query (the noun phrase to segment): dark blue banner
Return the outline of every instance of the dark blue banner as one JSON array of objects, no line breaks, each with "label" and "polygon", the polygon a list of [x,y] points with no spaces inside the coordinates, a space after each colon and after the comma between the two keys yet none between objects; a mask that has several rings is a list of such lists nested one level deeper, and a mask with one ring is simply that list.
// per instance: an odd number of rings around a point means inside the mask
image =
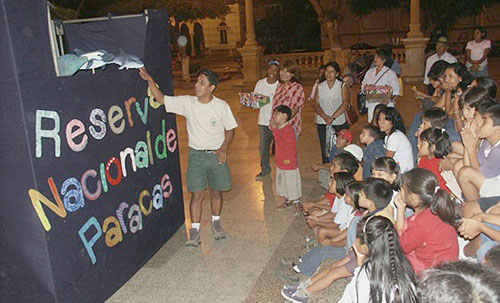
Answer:
[{"label": "dark blue banner", "polygon": [[[80,71],[72,77],[56,77],[49,37],[46,2],[29,0],[0,0],[0,47],[2,74],[0,79],[1,117],[1,149],[2,160],[0,206],[0,302],[102,302],[128,280],[184,223],[182,188],[175,116],[168,114],[154,99],[136,70],[118,70],[118,65],[109,65],[103,72]],[[173,94],[167,12],[150,12],[144,44],[144,63],[165,93]]]}]

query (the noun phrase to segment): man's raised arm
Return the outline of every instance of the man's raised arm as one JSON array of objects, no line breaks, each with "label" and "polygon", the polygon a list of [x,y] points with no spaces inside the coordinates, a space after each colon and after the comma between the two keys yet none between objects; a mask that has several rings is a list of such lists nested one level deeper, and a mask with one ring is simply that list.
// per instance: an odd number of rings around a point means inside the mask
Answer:
[{"label": "man's raised arm", "polygon": [[142,79],[146,80],[153,95],[158,103],[163,104],[165,103],[165,96],[158,86],[157,88],[155,81],[150,74],[149,74],[145,68],[146,67],[143,67],[139,69],[139,73]]}]

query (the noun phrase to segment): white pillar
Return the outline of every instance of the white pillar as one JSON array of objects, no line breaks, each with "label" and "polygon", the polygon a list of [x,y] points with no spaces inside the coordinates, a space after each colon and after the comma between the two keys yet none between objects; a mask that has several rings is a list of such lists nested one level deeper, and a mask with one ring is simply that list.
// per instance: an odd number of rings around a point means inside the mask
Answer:
[{"label": "white pillar", "polygon": [[243,72],[244,76],[243,85],[252,87],[255,85],[256,81],[260,79],[260,68],[261,47],[257,43],[255,37],[254,21],[253,4],[253,0],[245,0],[245,8],[246,30],[246,39],[245,43],[243,47],[236,50],[241,54],[243,62]]}]

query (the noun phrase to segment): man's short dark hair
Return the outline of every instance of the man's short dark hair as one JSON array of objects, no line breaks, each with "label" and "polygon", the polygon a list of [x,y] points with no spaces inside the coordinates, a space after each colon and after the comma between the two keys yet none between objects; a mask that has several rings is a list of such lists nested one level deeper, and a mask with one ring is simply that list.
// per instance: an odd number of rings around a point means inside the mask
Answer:
[{"label": "man's short dark hair", "polygon": [[337,162],[342,170],[346,170],[349,173],[353,175],[356,173],[359,167],[359,163],[358,160],[351,154],[346,152],[344,153],[340,153],[339,155],[335,156],[334,161],[337,160]]},{"label": "man's short dark hair", "polygon": [[364,179],[361,185],[363,192],[367,198],[372,201],[377,209],[381,209],[386,207],[390,202],[392,198],[393,194],[393,190],[390,184],[385,180],[371,177]]},{"label": "man's short dark hair", "polygon": [[422,118],[425,119],[429,120],[429,121],[432,126],[432,127],[444,129],[448,121],[448,117],[445,111],[440,108],[434,107],[433,108],[427,109],[423,114]]},{"label": "man's short dark hair", "polygon": [[287,121],[289,121],[291,117],[292,113],[290,108],[288,106],[284,105],[280,105],[275,108],[275,111],[282,113],[285,113],[287,116]]},{"label": "man's short dark hair", "polygon": [[484,113],[485,114],[481,113],[483,116],[489,116],[493,122],[493,126],[500,126],[500,104],[496,104],[496,103],[486,108],[486,109]]},{"label": "man's short dark hair", "polygon": [[198,72],[198,76],[200,75],[204,75],[206,76],[208,80],[210,85],[214,85],[215,87],[214,92],[217,88],[218,84],[218,78],[217,74],[213,71],[208,69],[203,69]]}]

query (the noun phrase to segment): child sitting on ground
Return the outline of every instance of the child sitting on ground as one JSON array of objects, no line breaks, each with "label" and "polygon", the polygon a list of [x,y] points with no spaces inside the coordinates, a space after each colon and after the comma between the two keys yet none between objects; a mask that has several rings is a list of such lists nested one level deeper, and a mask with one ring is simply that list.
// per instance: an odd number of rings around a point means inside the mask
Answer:
[{"label": "child sitting on ground", "polygon": [[418,163],[418,167],[427,169],[433,172],[439,180],[439,186],[449,193],[451,193],[446,184],[445,180],[441,174],[439,163],[451,152],[451,145],[448,135],[444,129],[430,128],[422,132],[419,137],[418,145],[419,155],[420,159]]},{"label": "child sitting on ground", "polygon": [[496,302],[500,302],[500,275],[487,267],[476,262],[464,261],[459,261],[455,262],[449,262],[435,268],[423,272],[419,277],[417,289],[417,294],[420,303],[432,303],[436,302],[443,303],[475,303]]},{"label": "child sitting on ground", "polygon": [[297,146],[297,137],[294,128],[289,122],[291,115],[291,109],[283,104],[275,108],[271,127],[276,143],[276,152],[275,156],[276,162],[276,191],[278,196],[277,203],[277,209],[282,209],[287,207],[287,201],[298,201],[302,195],[301,187],[301,181],[300,172],[298,167]]},{"label": "child sitting on ground", "polygon": [[[343,171],[351,173],[353,175],[358,171],[359,167],[359,163],[357,159],[351,154],[342,152],[337,155],[332,161],[332,163],[324,166],[325,167],[318,170],[320,186],[325,189],[328,190],[331,179],[330,172],[339,172]],[[314,170],[314,164],[313,167]]]},{"label": "child sitting on ground", "polygon": [[312,276],[323,262],[328,259],[341,259],[345,257],[346,253],[351,247],[355,239],[357,225],[362,218],[362,214],[359,210],[358,200],[361,189],[361,184],[358,182],[353,182],[346,186],[346,194],[345,198],[347,204],[356,205],[356,211],[353,218],[349,224],[347,235],[347,241],[345,247],[336,246],[333,244],[340,245],[340,242],[331,242],[328,246],[321,243],[318,244],[311,249],[305,254],[299,258],[299,262],[296,264],[287,262],[282,259],[280,265],[280,276],[291,281],[295,282],[299,280],[301,274],[308,276]]},{"label": "child sitting on ground", "polygon": [[447,132],[449,136],[452,149],[454,152],[453,158],[462,157],[463,150],[463,146],[462,141],[460,134],[456,130],[453,121],[449,120],[447,115],[445,111],[440,108],[433,107],[425,111],[422,115],[422,120],[416,133],[410,135],[410,140],[414,152],[415,160],[418,160],[419,155],[418,154],[418,138],[422,132],[429,128],[434,128],[443,129]]},{"label": "child sitting on ground", "polygon": [[[466,124],[462,133],[463,140],[466,152],[465,151],[463,160],[458,160],[453,167],[453,171],[460,183],[460,178],[466,178],[465,174],[460,174],[460,170],[465,166],[470,166],[481,171],[485,178],[492,178],[500,175],[500,150],[500,105],[492,101],[481,103],[476,110],[474,121],[470,124]],[[481,143],[479,139],[483,139]]]},{"label": "child sitting on ground", "polygon": [[[459,249],[455,224],[455,205],[447,192],[439,187],[438,179],[431,171],[421,168],[416,168],[403,175],[400,194],[395,199],[398,213],[395,226],[400,236],[401,244],[406,255],[416,273],[420,273],[422,270],[436,266],[443,262],[458,260]],[[411,217],[405,218],[406,207],[410,207],[416,212]]]},{"label": "child sitting on ground", "polygon": [[336,144],[333,146],[330,154],[329,163],[315,163],[311,166],[313,171],[318,171],[318,181],[324,189],[328,189],[329,184],[330,180],[330,169],[333,163],[333,161],[339,154],[343,153],[345,147],[352,143],[353,139],[353,135],[351,131],[347,129],[341,129],[337,134],[336,139]]},{"label": "child sitting on ground", "polygon": [[414,166],[413,152],[412,151],[411,145],[405,133],[404,121],[396,108],[389,107],[385,107],[381,109],[377,118],[380,130],[386,134],[385,141],[386,152],[385,156],[393,158],[400,167],[401,173],[411,170]]},{"label": "child sitting on ground", "polygon": [[385,155],[385,149],[384,144],[382,140],[384,136],[376,126],[370,125],[366,125],[362,130],[360,134],[360,143],[365,144],[365,148],[363,154],[363,158],[362,163],[363,169],[362,178],[365,179],[371,176],[371,172],[372,162],[376,159]]},{"label": "child sitting on ground", "polygon": [[333,174],[331,184],[332,182],[332,189],[335,193],[336,197],[330,212],[319,216],[314,212],[312,212],[307,221],[309,225],[313,230],[315,234],[318,243],[322,243],[326,239],[335,237],[342,233],[348,226],[352,211],[352,206],[345,203],[345,187],[350,183],[356,182],[355,181],[354,177],[348,173],[341,172]]},{"label": "child sitting on ground", "polygon": [[[330,177],[330,183],[328,186],[328,192],[317,201],[313,201],[302,203],[302,207],[305,212],[314,214],[315,215],[323,215],[327,213],[332,209],[335,198],[335,192],[336,186],[335,182],[332,183]],[[344,172],[348,173],[352,175],[352,171],[357,168],[357,162],[354,157],[348,154],[342,154],[333,160],[333,164],[330,169],[330,173],[332,176],[337,173]],[[318,212],[319,210],[324,210]]]},{"label": "child sitting on ground", "polygon": [[[381,179],[387,181],[391,186],[393,190],[392,198],[389,204],[382,210],[378,214],[386,217],[390,219],[394,222],[397,217],[397,208],[394,202],[395,197],[399,194],[400,184],[401,180],[401,176],[399,167],[393,158],[387,157],[382,157],[375,160],[372,165],[372,174],[373,178]],[[414,213],[409,209],[405,215],[408,216]]]},{"label": "child sitting on ground", "polygon": [[467,89],[459,99],[458,106],[459,106],[461,115],[460,118],[455,120],[457,130],[461,131],[466,123],[471,123],[474,119],[475,114],[475,110],[480,103],[490,100],[490,92],[486,89],[482,87],[472,87]]},{"label": "child sitting on ground", "polygon": [[[396,296],[402,302],[416,303],[415,283],[415,274],[404,255],[395,230],[391,222],[387,218],[376,216],[369,216],[359,223],[357,229],[357,237],[353,249],[355,253],[354,266],[352,270],[353,278],[346,288],[340,302],[393,302]],[[291,302],[307,302],[310,295],[327,288],[340,276],[335,272],[344,267],[332,267],[303,282],[285,285],[281,293],[284,298]],[[370,277],[378,277],[376,279]]]}]

